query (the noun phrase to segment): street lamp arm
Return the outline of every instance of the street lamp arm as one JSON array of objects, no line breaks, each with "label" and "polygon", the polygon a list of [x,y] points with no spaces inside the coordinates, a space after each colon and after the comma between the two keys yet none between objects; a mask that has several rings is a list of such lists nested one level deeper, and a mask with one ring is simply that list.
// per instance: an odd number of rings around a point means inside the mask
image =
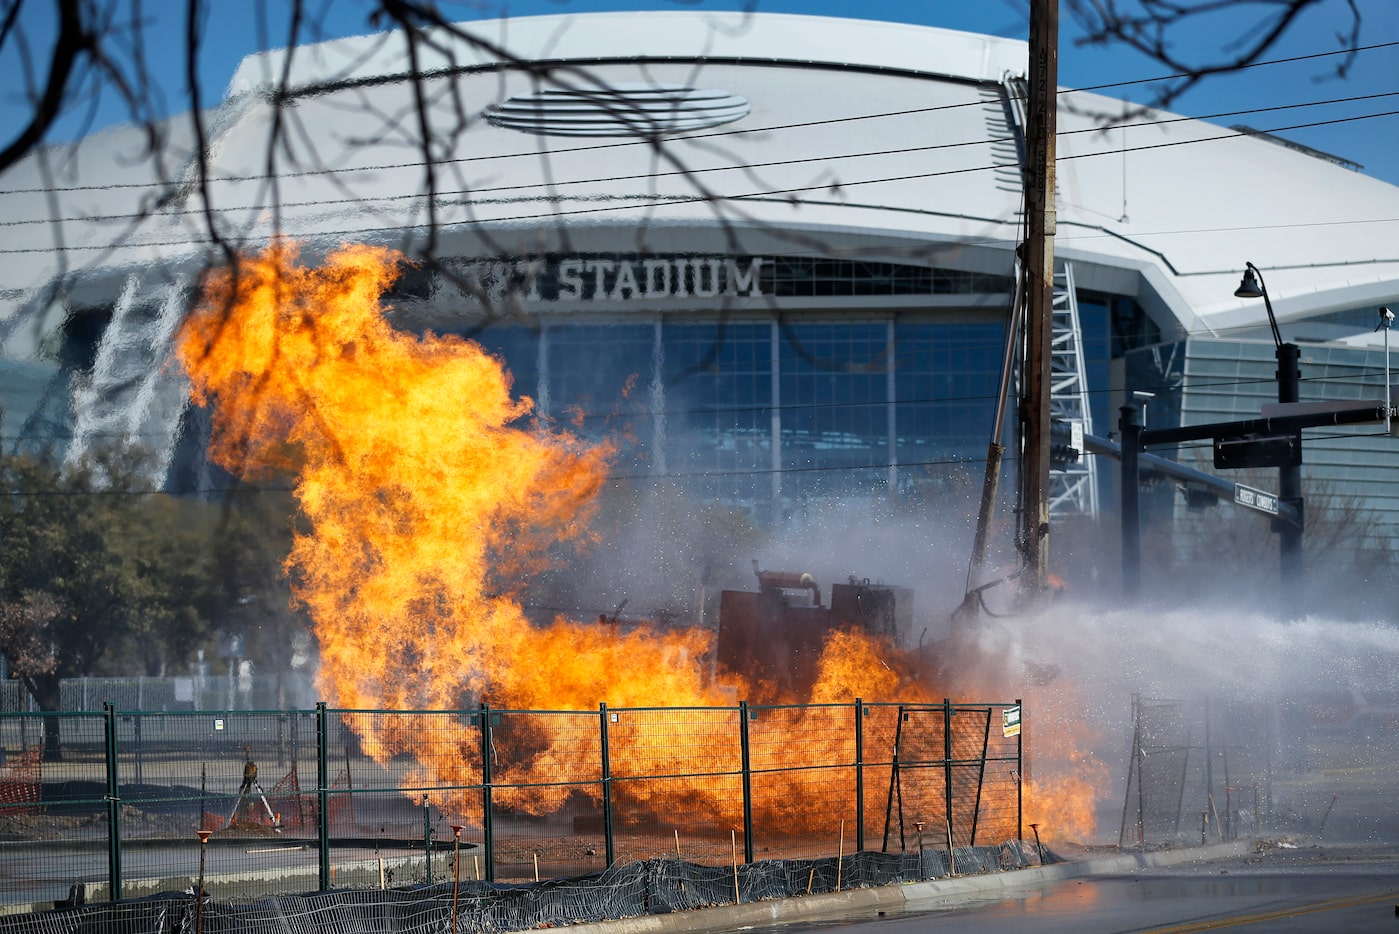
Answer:
[{"label": "street lamp arm", "polygon": [[1263,297],[1265,307],[1276,346],[1281,347],[1282,343],[1279,327],[1271,303],[1263,275],[1257,266],[1251,262],[1246,262],[1246,270],[1242,281],[1238,289],[1234,293],[1236,297],[1250,298]]},{"label": "street lamp arm", "polygon": [[1336,403],[1336,407],[1314,412],[1158,429],[1143,430],[1140,434],[1142,448],[1163,445],[1174,445],[1196,441],[1253,435],[1268,437],[1290,435],[1305,429],[1383,423],[1386,409],[1382,403],[1363,401],[1351,403]]}]

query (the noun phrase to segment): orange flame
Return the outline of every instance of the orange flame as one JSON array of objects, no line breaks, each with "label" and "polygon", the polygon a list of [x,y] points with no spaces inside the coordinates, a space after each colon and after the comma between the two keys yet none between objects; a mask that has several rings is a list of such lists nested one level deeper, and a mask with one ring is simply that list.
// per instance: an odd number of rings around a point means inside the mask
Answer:
[{"label": "orange flame", "polygon": [[317,687],[342,707],[457,707],[465,694],[499,686],[528,626],[512,594],[518,577],[540,567],[551,535],[576,536],[584,529],[588,505],[603,482],[609,448],[585,445],[572,435],[537,431],[524,421],[533,403],[511,397],[510,377],[480,346],[455,337],[411,336],[391,330],[378,299],[393,279],[399,257],[387,250],[361,246],[340,248],[318,269],[297,267],[295,248],[283,244],[210,279],[202,305],[179,336],[179,353],[193,382],[196,402],[217,404],[212,455],[219,463],[244,476],[294,468],[300,510],[313,534],[298,536],[287,564],[299,574],[297,593],[316,622],[322,655]]},{"label": "orange flame", "polygon": [[[642,626],[622,633],[560,617],[547,627],[530,623],[520,604],[521,583],[549,562],[549,547],[583,540],[614,449],[531,419],[532,400],[513,396],[511,378],[498,360],[466,338],[398,332],[387,323],[381,299],[404,259],[390,249],[344,245],[315,267],[300,266],[296,247],[282,243],[208,278],[200,303],[178,335],[178,355],[191,379],[194,400],[213,411],[215,461],[240,476],[294,475],[302,526],[287,562],[298,598],[313,618],[322,656],[316,687],[334,707],[371,710],[462,709],[480,700],[515,710],[591,710],[602,701],[614,706],[716,707],[730,705],[756,686],[712,674],[713,632],[707,629]],[[919,660],[863,632],[843,630],[826,641],[812,695],[792,702],[927,701],[933,692],[918,679]],[[687,753],[659,746],[620,723],[612,746],[637,774],[701,772],[678,761],[679,756],[719,757],[732,743],[731,725],[718,718],[689,732]],[[545,735],[520,736],[511,772],[522,784],[585,758],[589,740],[537,728]],[[418,747],[405,725],[390,717],[355,721],[365,751],[381,762]],[[405,782],[469,785],[465,756],[419,760]],[[849,730],[818,730],[819,710],[786,726],[812,743],[833,743],[836,761],[854,761]],[[500,803],[541,814],[562,806],[566,788],[500,789]],[[689,793],[714,815],[733,817],[732,788],[698,779]],[[793,826],[792,802],[818,798],[799,786],[808,779],[796,772],[766,805]],[[774,765],[791,747],[758,754],[755,767]]]},{"label": "orange flame", "polygon": [[1040,836],[1046,841],[1086,843],[1093,841],[1097,828],[1098,790],[1110,786],[1107,765],[1090,751],[1099,737],[1081,718],[1081,699],[1072,688],[1062,687],[1036,698],[1033,738],[1052,736],[1053,755],[1033,756],[1034,772],[1025,782],[1025,823],[1040,823]]}]

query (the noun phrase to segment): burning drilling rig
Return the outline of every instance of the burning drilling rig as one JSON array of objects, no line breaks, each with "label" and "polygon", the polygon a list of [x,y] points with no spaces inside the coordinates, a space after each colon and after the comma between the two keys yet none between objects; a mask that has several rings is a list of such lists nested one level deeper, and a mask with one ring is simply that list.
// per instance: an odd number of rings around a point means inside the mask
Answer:
[{"label": "burning drilling rig", "polygon": [[821,588],[811,574],[764,570],[754,560],[753,567],[758,586],[757,592],[726,590],[721,593],[715,665],[721,675],[744,678],[758,689],[750,699],[757,703],[789,702],[794,698],[809,697],[818,681],[821,656],[832,636],[842,631],[858,632],[894,647],[908,647],[912,625],[912,592],[905,588],[882,585],[851,577],[847,583],[832,584],[829,603],[823,606]]}]

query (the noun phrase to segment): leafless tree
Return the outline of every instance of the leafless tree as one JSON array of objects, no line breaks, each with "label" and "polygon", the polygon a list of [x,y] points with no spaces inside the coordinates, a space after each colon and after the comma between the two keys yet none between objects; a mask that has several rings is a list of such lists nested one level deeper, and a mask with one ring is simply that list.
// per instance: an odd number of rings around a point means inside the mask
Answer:
[{"label": "leafless tree", "polygon": [[[1382,619],[1396,592],[1387,569],[1393,566],[1394,548],[1382,522],[1360,497],[1345,493],[1332,482],[1312,479],[1306,483],[1304,542],[1305,580],[1285,581],[1280,578],[1278,537],[1269,516],[1223,502],[1188,509],[1186,516],[1156,523],[1144,530],[1144,547],[1152,570],[1144,587],[1165,599],[1179,597],[1179,580],[1188,579],[1196,595],[1264,606],[1275,594],[1301,601],[1285,609],[1292,613],[1315,612],[1339,618]],[[1230,479],[1262,490],[1276,486],[1276,470],[1251,469],[1229,472]],[[1181,498],[1184,490],[1176,489],[1172,495]]]},{"label": "leafless tree", "polygon": [[[1166,107],[1205,79],[1247,68],[1263,60],[1307,11],[1325,6],[1340,6],[1348,12],[1347,28],[1336,35],[1337,49],[1348,51],[1333,68],[1337,76],[1346,77],[1361,37],[1363,18],[1355,0],[1066,0],[1068,9],[1084,32],[1078,45],[1119,45],[1132,48],[1169,69],[1171,77],[1155,86],[1154,106]],[[1188,30],[1218,37],[1199,53],[1182,52],[1181,34]]]}]

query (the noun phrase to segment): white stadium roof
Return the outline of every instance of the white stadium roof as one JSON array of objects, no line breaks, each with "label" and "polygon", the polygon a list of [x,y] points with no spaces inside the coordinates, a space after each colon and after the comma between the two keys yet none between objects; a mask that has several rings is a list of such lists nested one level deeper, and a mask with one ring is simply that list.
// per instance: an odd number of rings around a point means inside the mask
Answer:
[{"label": "white stadium roof", "polygon": [[[674,12],[550,15],[459,25],[479,42],[441,35],[419,63],[434,131],[433,211],[429,212],[405,42],[397,33],[363,37],[250,56],[237,70],[225,101],[207,116],[211,137],[211,208],[221,230],[235,242],[263,243],[275,230],[314,243],[364,239],[395,244],[435,219],[442,231],[441,254],[479,255],[494,248],[532,252],[588,236],[598,249],[676,248],[708,236],[707,248],[755,252],[929,249],[945,263],[1005,273],[1005,253],[1019,238],[1019,156],[999,83],[1024,71],[1027,47],[1021,42],[932,28],[808,16]],[[1074,262],[1081,285],[1136,296],[1160,320],[1173,318],[1184,332],[1222,332],[1261,325],[1259,305],[1232,297],[1245,260],[1262,267],[1281,322],[1391,300],[1399,294],[1399,188],[1311,155],[1210,123],[1152,111],[1103,128],[1129,105],[1095,93],[1059,95],[1057,256]],[[69,149],[46,149],[0,177],[9,225],[0,230],[0,321],[36,307],[36,297],[62,273],[115,274],[218,260],[203,229],[204,207],[194,180],[188,119],[170,122],[163,170],[141,155],[145,137],[133,128],[98,133]],[[514,99],[517,120],[612,120],[657,86],[667,90],[665,119],[683,119],[662,153],[635,138],[523,133],[500,106]],[[292,90],[278,154],[277,211],[265,175],[275,110],[269,91],[286,73]],[[0,333],[15,352],[13,326]],[[531,97],[565,87],[576,94]]]},{"label": "white stadium roof", "polygon": [[[649,59],[737,58],[755,62],[867,67],[983,81],[998,81],[1006,71],[1024,71],[1027,48],[1024,42],[951,30],[887,22],[776,13],[755,14],[671,11],[568,14],[461,23],[460,31],[481,41],[477,47],[459,41],[444,49],[424,49],[419,68],[426,74],[449,67],[493,66],[504,60],[591,63],[645,57]],[[326,42],[293,50],[289,83],[292,87],[376,78],[410,72],[404,39],[396,32]],[[279,50],[247,57],[236,71],[228,91],[230,97],[280,82],[288,51]]]}]

